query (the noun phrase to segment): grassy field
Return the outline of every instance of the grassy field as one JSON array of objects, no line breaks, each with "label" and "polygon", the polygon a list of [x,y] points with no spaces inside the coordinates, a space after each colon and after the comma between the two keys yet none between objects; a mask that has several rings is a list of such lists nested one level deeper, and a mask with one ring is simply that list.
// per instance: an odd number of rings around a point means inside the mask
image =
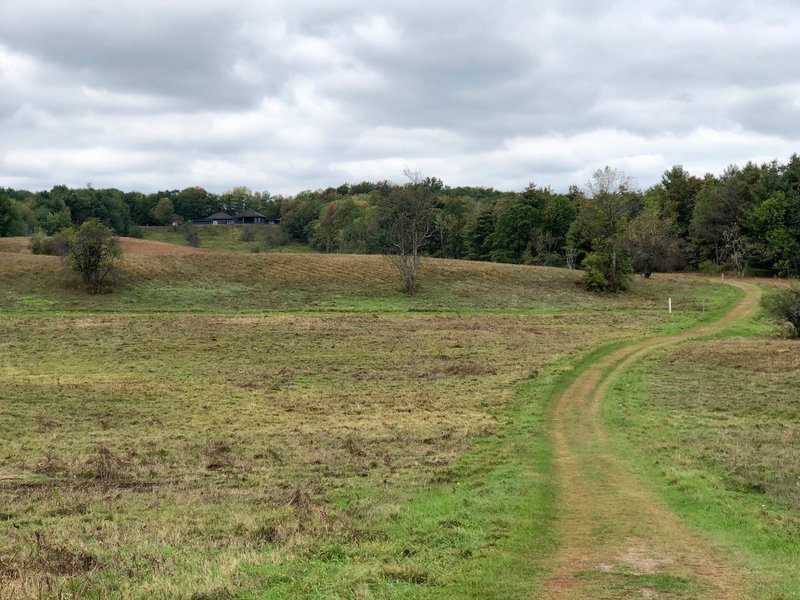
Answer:
[{"label": "grassy field", "polygon": [[[738,296],[728,287],[674,276],[637,281],[630,295],[601,297],[582,292],[573,271],[433,260],[424,265],[421,294],[411,299],[399,293],[399,278],[381,257],[326,255],[266,255],[195,252],[179,255],[128,252],[114,294],[86,296],[56,258],[26,255],[23,240],[0,243],[0,461],[0,597],[131,598],[528,598],[558,541],[554,538],[551,466],[543,415],[548,400],[582,357],[601,345],[686,327],[721,310]],[[676,313],[666,315],[665,298],[672,297]]]},{"label": "grassy field", "polygon": [[[389,261],[379,256],[327,254],[252,254],[207,252],[170,245],[154,245],[141,240],[124,239],[123,248],[126,252],[118,275],[119,293],[89,297],[78,287],[75,277],[54,257],[29,255],[24,237],[0,240],[3,263],[0,272],[0,309],[7,313],[17,311],[188,312],[225,313],[291,311],[406,311],[520,313],[558,313],[580,311],[608,313],[609,325],[638,330],[639,322],[627,320],[630,313],[646,313],[658,328],[682,327],[734,298],[736,292],[698,278],[664,276],[638,281],[630,294],[600,297],[582,290],[578,271],[450,260],[428,260],[421,270],[419,293],[411,298],[403,294],[399,276]],[[675,314],[666,314],[667,297],[672,297]]]},{"label": "grassy field", "polygon": [[[247,225],[231,226],[195,226],[194,230],[199,236],[201,248],[216,251],[249,253],[254,252],[301,253],[310,251],[306,244],[288,243],[274,248],[265,240],[270,239],[276,239],[279,226],[275,225]],[[164,226],[141,227],[145,239],[188,247],[188,242],[182,232],[174,230],[170,227]]]},{"label": "grassy field", "polygon": [[800,598],[800,439],[800,356],[797,341],[781,339],[761,321],[757,320],[712,339],[657,351],[630,369],[613,387],[607,405],[607,414],[619,437],[626,440],[624,451],[639,465],[669,503],[687,521],[729,547],[732,555],[743,557],[744,568],[751,572],[754,593],[760,598]]}]

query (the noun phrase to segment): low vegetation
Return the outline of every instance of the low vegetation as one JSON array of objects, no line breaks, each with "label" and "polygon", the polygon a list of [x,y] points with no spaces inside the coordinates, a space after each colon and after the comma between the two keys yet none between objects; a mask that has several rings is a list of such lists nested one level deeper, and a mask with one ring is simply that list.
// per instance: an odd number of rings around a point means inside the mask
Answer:
[{"label": "low vegetation", "polygon": [[800,337],[800,283],[795,282],[788,289],[775,291],[764,297],[762,301],[762,305],[768,317],[782,325],[784,324],[788,326],[788,331],[790,336],[795,338]]},{"label": "low vegetation", "polygon": [[[475,598],[528,595],[556,543],[552,526],[553,494],[544,422],[545,400],[578,358],[599,345],[689,326],[732,302],[736,292],[725,286],[675,277],[635,281],[630,295],[601,298],[581,290],[578,274],[567,270],[435,260],[422,272],[418,294],[404,295],[387,260],[378,256],[226,254],[173,246],[175,255],[151,255],[154,242],[124,239],[117,294],[88,296],[78,290],[58,258],[29,254],[23,240],[0,240],[0,388],[4,389],[0,431],[0,597],[338,597]],[[680,310],[668,316],[664,301],[669,295]]]},{"label": "low vegetation", "polygon": [[[288,237],[282,228],[276,225],[246,225],[244,226],[195,226],[192,231],[196,236],[196,247],[213,251],[258,253],[263,252],[309,252],[309,247],[295,243],[291,244]],[[141,238],[149,240],[163,242],[179,245],[192,245],[180,228],[151,226],[141,228]]]},{"label": "low vegetation", "polygon": [[757,598],[800,598],[797,562],[800,525],[800,455],[795,451],[800,443],[800,411],[796,390],[800,389],[800,354],[795,341],[776,338],[755,342],[753,335],[764,336],[764,325],[735,330],[736,337],[724,337],[655,352],[634,366],[616,383],[607,403],[609,416],[618,436],[627,440],[625,452],[647,472],[652,482],[682,517],[727,547],[731,556],[753,574],[753,592]]},{"label": "low vegetation", "polygon": [[[476,263],[453,260],[432,260],[420,274],[418,293],[413,297],[400,294],[403,288],[390,262],[383,257],[359,255],[214,253],[196,249],[121,238],[122,257],[117,275],[120,293],[88,297],[75,286],[74,278],[56,257],[29,255],[25,238],[0,238],[0,250],[7,249],[0,275],[0,299],[5,310],[94,311],[179,312],[183,311],[220,313],[286,310],[348,310],[474,312],[510,312],[614,311],[613,322],[622,327],[637,327],[636,319],[627,320],[630,312],[644,312],[661,326],[683,326],[712,307],[708,294],[718,294],[720,303],[733,297],[730,289],[685,276],[663,276],[648,282],[636,282],[629,294],[598,298],[580,288],[581,273],[562,269]],[[672,298],[677,312],[671,316],[665,311],[668,296]]]},{"label": "low vegetation", "polygon": [[90,219],[74,230],[66,230],[66,247],[63,255],[67,264],[81,279],[87,290],[92,294],[97,294],[113,285],[113,277],[121,253],[119,248],[119,244],[112,230],[102,224],[99,220]]}]

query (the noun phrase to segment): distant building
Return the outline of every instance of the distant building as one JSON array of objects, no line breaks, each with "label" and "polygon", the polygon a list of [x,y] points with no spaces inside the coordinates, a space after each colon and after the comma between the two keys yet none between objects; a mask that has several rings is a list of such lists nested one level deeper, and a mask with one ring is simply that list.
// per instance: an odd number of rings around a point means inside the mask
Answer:
[{"label": "distant building", "polygon": [[193,220],[193,223],[197,225],[227,225],[236,223],[235,217],[232,216],[224,212],[218,212],[206,217]]},{"label": "distant building", "polygon": [[236,224],[266,224],[269,220],[266,216],[254,211],[250,210],[246,210],[234,216]]},{"label": "distant building", "polygon": [[218,212],[204,218],[192,220],[195,225],[232,225],[255,224],[272,224],[279,225],[282,221],[278,218],[272,219],[260,213],[251,210],[247,210],[232,216],[224,212]]}]

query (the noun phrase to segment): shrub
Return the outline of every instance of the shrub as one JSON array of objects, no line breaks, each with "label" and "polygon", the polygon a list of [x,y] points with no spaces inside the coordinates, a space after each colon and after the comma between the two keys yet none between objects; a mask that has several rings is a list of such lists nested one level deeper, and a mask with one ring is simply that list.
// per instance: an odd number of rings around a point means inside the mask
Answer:
[{"label": "shrub", "polygon": [[282,226],[270,226],[264,230],[263,241],[263,250],[273,249],[277,247],[285,246],[289,241],[289,237],[288,235]]},{"label": "shrub", "polygon": [[195,247],[195,248],[200,247],[201,243],[200,236],[191,222],[186,222],[180,226],[180,230],[190,246]]},{"label": "shrub", "polygon": [[43,255],[64,256],[68,250],[68,240],[63,233],[58,232],[51,236],[46,235],[41,231],[39,231],[30,238],[29,246],[32,253],[38,255]]},{"label": "shrub", "polygon": [[491,262],[499,263],[514,264],[519,263],[521,259],[515,256],[513,253],[503,249],[496,249],[491,251],[490,258]]},{"label": "shrub", "polygon": [[139,239],[144,239],[144,228],[139,225],[135,225],[130,227],[128,235],[129,237]]},{"label": "shrub", "polygon": [[522,254],[521,259],[521,264],[528,265],[533,265],[537,263],[539,256],[534,256],[529,246]]},{"label": "shrub", "polygon": [[632,266],[629,258],[623,254],[618,255],[616,267],[613,266],[610,256],[606,253],[592,252],[583,260],[583,265],[587,272],[583,282],[585,288],[591,291],[610,291],[614,292],[628,290],[630,283],[632,271]]},{"label": "shrub", "polygon": [[545,266],[552,267],[557,267],[562,268],[566,266],[566,262],[559,254],[555,253],[546,253],[541,257],[541,261]]},{"label": "shrub", "polygon": [[39,255],[46,254],[45,250],[46,242],[49,238],[42,231],[38,231],[29,239],[29,247],[32,254]]},{"label": "shrub", "polygon": [[89,219],[76,230],[67,233],[68,249],[64,257],[67,262],[76,273],[80,275],[84,284],[92,294],[97,294],[104,288],[112,284],[112,275],[120,255],[119,245],[113,231],[96,219]]},{"label": "shrub", "polygon": [[255,240],[255,233],[252,227],[245,227],[241,229],[240,237],[240,241],[249,242]]},{"label": "shrub", "polygon": [[587,270],[583,280],[584,287],[588,290],[598,292],[607,290],[609,287],[608,281],[605,277],[600,269],[596,267],[589,267]]},{"label": "shrub", "polygon": [[791,328],[791,337],[800,338],[800,283],[793,283],[788,289],[773,293],[761,299],[761,305],[768,317],[777,322],[786,322],[790,324]]},{"label": "shrub", "polygon": [[51,255],[63,257],[69,250],[69,239],[66,234],[60,231],[53,234],[50,238],[49,252]]},{"label": "shrub", "polygon": [[706,260],[701,262],[698,266],[698,271],[702,273],[709,274],[720,274],[724,269],[719,265],[710,260]]}]

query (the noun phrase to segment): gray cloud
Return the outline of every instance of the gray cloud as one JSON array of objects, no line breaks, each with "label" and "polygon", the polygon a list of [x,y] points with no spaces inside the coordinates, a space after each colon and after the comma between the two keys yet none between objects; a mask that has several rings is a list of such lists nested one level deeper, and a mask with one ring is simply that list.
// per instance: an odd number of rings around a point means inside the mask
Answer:
[{"label": "gray cloud", "polygon": [[143,189],[202,185],[219,191],[239,184],[284,193],[364,179],[398,179],[406,163],[452,183],[520,189],[530,180],[559,189],[584,182],[593,169],[608,163],[626,169],[645,186],[657,181],[662,171],[677,162],[700,174],[750,159],[786,158],[800,146],[800,42],[794,32],[800,22],[800,8],[789,1],[771,0],[759,4],[722,2],[542,1],[440,3],[432,7],[420,1],[271,2],[206,0],[182,2],[76,0],[72,2],[7,0],[0,7],[0,184],[42,189],[59,183]]}]

